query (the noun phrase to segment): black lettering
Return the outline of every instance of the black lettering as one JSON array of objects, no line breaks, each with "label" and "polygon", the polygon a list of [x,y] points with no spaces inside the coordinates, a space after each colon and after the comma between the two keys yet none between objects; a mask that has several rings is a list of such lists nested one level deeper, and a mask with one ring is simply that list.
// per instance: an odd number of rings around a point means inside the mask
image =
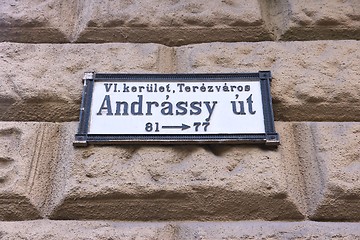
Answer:
[{"label": "black lettering", "polygon": [[183,92],[183,87],[186,85],[183,83],[178,83],[177,85],[179,88],[179,92]]},{"label": "black lettering", "polygon": [[201,102],[191,102],[190,106],[192,109],[190,111],[190,115],[197,115],[201,114]]},{"label": "black lettering", "polygon": [[121,115],[121,111],[120,113],[121,109],[121,105],[123,105],[123,113],[122,115],[129,115],[128,112],[128,104],[127,102],[123,102],[117,101],[116,104],[116,110],[115,115]]},{"label": "black lettering", "polygon": [[252,93],[247,99],[249,113],[253,115],[254,113],[255,115],[256,111],[253,111],[252,102],[253,104],[252,97]]},{"label": "black lettering", "polygon": [[[139,100],[138,102],[134,101],[135,102],[131,103],[131,113],[134,115],[143,115],[142,109],[143,101],[143,97],[142,95],[138,95]],[[137,107],[137,112],[136,109],[136,105]]]},{"label": "black lettering", "polygon": [[147,84],[147,88],[146,86],[147,92],[153,92],[153,85],[151,84]]},{"label": "black lettering", "polygon": [[161,113],[164,115],[173,115],[173,106],[171,102],[164,102],[160,105],[164,108],[161,109]]},{"label": "black lettering", "polygon": [[242,101],[238,101],[238,102],[240,106],[240,111],[237,111],[236,104],[236,102],[235,101],[231,101],[232,105],[232,109],[234,114],[239,115],[246,115],[245,111],[244,110],[244,102]]},{"label": "black lettering", "polygon": [[176,115],[185,115],[187,112],[187,108],[185,108],[189,105],[187,104],[189,103],[181,101],[177,103],[176,106],[179,109],[177,110],[176,111]]},{"label": "black lettering", "polygon": [[154,105],[156,107],[160,106],[159,105],[159,103],[154,101],[155,102],[146,102],[147,106],[147,111],[146,115],[152,115],[152,111],[151,106]]},{"label": "black lettering", "polygon": [[113,115],[111,105],[110,97],[109,95],[105,95],[104,99],[100,108],[97,114],[98,115],[102,115],[102,110],[107,110],[107,114],[105,115]]},{"label": "black lettering", "polygon": [[210,121],[210,119],[214,110],[215,106],[217,103],[217,101],[213,101],[212,103],[213,103],[212,107],[210,106],[210,102],[207,101],[203,103],[206,105],[206,106],[209,113],[208,119],[207,117],[205,120],[206,121]]},{"label": "black lettering", "polygon": [[129,90],[129,86],[127,86],[124,82],[123,87],[123,92],[131,92]]},{"label": "black lettering", "polygon": [[106,92],[109,92],[111,88],[112,84],[113,83],[107,84],[109,83],[104,83],[105,88]]}]

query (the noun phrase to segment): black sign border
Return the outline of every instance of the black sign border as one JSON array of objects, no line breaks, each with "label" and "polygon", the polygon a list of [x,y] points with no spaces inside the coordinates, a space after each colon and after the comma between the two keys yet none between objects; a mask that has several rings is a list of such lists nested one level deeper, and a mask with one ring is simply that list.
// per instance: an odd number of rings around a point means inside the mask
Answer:
[{"label": "black sign border", "polygon": [[[197,74],[134,74],[104,73],[88,72],[84,74],[84,83],[80,113],[78,132],[75,136],[74,146],[86,146],[89,144],[142,144],[146,143],[151,144],[181,144],[185,143],[202,144],[248,144],[263,144],[272,146],[276,146],[280,144],[279,137],[275,130],[271,95],[270,91],[271,71],[260,71],[256,73],[229,73],[207,74],[203,73]],[[172,80],[201,81],[239,81],[240,78],[243,81],[260,81],[260,84],[262,97],[265,133],[259,134],[166,134],[88,134],[90,113],[94,83],[96,81],[113,81],[117,80],[126,81],[154,81],[154,79],[157,81],[164,81],[168,82]]]}]

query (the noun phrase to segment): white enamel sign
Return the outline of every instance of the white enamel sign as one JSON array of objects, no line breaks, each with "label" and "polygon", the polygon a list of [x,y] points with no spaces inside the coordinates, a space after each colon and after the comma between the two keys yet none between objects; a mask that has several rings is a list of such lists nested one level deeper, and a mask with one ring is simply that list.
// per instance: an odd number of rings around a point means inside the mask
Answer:
[{"label": "white enamel sign", "polygon": [[83,98],[79,129],[74,145],[85,145],[89,143],[116,143],[149,142],[171,143],[182,142],[194,142],[217,143],[221,142],[238,143],[247,142],[252,143],[261,142],[274,145],[278,144],[278,136],[274,130],[269,83],[271,76],[269,72],[260,72],[251,74],[112,74],[90,73],[85,74]]}]

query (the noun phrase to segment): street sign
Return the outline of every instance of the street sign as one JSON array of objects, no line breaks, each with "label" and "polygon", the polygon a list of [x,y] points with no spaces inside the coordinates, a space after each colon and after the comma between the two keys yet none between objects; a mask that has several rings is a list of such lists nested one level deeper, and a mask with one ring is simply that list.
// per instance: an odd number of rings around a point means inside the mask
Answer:
[{"label": "street sign", "polygon": [[270,91],[271,72],[265,71],[256,73],[200,74],[135,74],[85,73],[79,128],[75,138],[74,146],[85,146],[89,143],[113,144],[118,143],[256,143],[264,143],[268,145],[279,145],[279,135],[275,132]]}]

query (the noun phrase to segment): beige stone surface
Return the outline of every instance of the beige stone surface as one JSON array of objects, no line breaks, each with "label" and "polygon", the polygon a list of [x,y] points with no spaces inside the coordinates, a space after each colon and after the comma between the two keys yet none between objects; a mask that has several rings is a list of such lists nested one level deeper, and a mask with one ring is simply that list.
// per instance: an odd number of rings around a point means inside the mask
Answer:
[{"label": "beige stone surface", "polygon": [[349,221],[360,221],[360,123],[356,123],[304,123],[298,124],[295,128],[300,133],[299,138],[299,148],[302,168],[305,172],[305,177],[307,189],[307,200],[309,208],[309,217],[314,220]]},{"label": "beige stone surface", "polygon": [[176,48],[170,48],[154,44],[122,44],[118,43],[100,44],[28,44],[0,43],[0,120],[10,121],[71,121],[78,120],[82,87],[81,79],[85,71],[142,73],[151,72],[171,73],[212,72],[255,72],[261,70],[271,70],[273,75],[272,90],[274,111],[276,120],[287,121],[360,121],[360,87],[358,65],[360,58],[360,43],[356,41],[311,41],[307,42],[272,42],[250,43],[213,43],[193,45]]},{"label": "beige stone surface", "polygon": [[231,0],[217,1],[195,0],[174,0],[170,1],[152,0],[118,1],[113,1],[92,0],[83,2],[80,9],[82,9],[77,28],[76,42],[148,42],[159,43],[171,46],[182,45],[192,43],[219,41],[256,41],[271,40],[272,36],[270,32],[267,28],[262,15],[261,7],[258,0]]},{"label": "beige stone surface", "polygon": [[65,124],[61,132],[62,143],[60,163],[58,167],[55,181],[56,185],[54,192],[58,193],[52,200],[53,211],[50,215],[50,219],[107,219],[130,220],[211,220],[258,219],[274,220],[281,219],[304,219],[304,208],[302,198],[302,182],[300,178],[293,133],[292,125],[287,123],[277,123],[277,129],[282,139],[282,145],[277,149],[266,149],[259,146],[233,145],[181,145],[159,146],[155,145],[103,146],[90,146],[86,148],[73,148],[72,143],[77,124]]},{"label": "beige stone surface", "polygon": [[269,20],[269,24],[273,30],[278,39],[283,40],[292,40],[341,39],[360,39],[360,2],[357,0],[319,0],[315,1],[309,0],[283,0],[281,1],[264,1],[268,10],[266,14]]},{"label": "beige stone surface", "polygon": [[38,0],[0,0],[0,41],[6,41],[36,43],[48,43],[83,42],[81,43],[107,42],[161,43],[170,46],[176,46],[194,43],[215,42],[231,42],[260,41],[277,39],[284,40],[301,40],[360,39],[360,2],[356,0],[339,1],[335,0],[321,0],[317,1],[305,0],[283,0],[277,1],[255,0],[226,0],[222,1],[190,0],[179,0],[165,1],[157,0],[107,1],[97,0],[68,0],[62,1],[48,0],[44,1]]},{"label": "beige stone surface", "polygon": [[310,222],[306,221],[302,222],[273,222],[245,221],[243,222],[212,222],[204,223],[195,222],[180,224],[177,234],[175,239],[190,239],[219,240],[255,240],[276,240],[278,239],[283,240],[292,239],[301,240],[318,239],[347,240],[360,239],[360,223],[326,223]]},{"label": "beige stone surface", "polygon": [[132,222],[92,221],[61,221],[35,220],[37,221],[17,222],[2,222],[0,225],[0,238],[5,240],[30,239],[48,240],[55,239],[69,239],[106,240],[111,239],[138,240],[142,239],[177,240],[195,240],[199,239],[206,240],[222,240],[227,239],[236,240],[294,239],[300,240],[311,239],[317,239],[352,240],[360,238],[360,223],[331,223],[311,222],[307,221],[303,222],[270,222],[262,221],[222,222]]},{"label": "beige stone surface", "polygon": [[170,64],[168,59],[171,53],[164,47],[154,44],[139,45],[135,44],[67,44],[63,45],[57,44],[32,44],[0,43],[0,120],[11,121],[52,121],[56,122],[78,120],[81,98],[83,76],[85,71],[138,73],[149,72],[167,72]]},{"label": "beige stone surface", "polygon": [[70,42],[73,30],[74,22],[76,21],[75,17],[77,13],[77,1],[67,0],[62,1],[50,0],[20,0],[0,0],[0,41],[31,42]]},{"label": "beige stone surface", "polygon": [[132,240],[140,240],[144,239],[155,240],[169,240],[174,239],[174,228],[168,223],[146,223],[124,222],[96,221],[59,221],[37,220],[36,221],[16,222],[4,222],[0,223],[0,239],[5,240],[32,239],[41,240],[59,239],[67,240],[71,239],[82,240],[107,240],[111,239]]},{"label": "beige stone surface", "polygon": [[0,220],[23,220],[40,218],[43,214],[43,207],[51,191],[51,184],[53,176],[53,168],[56,162],[58,133],[59,128],[56,124],[46,123],[30,123],[8,122],[0,122]]},{"label": "beige stone surface", "polygon": [[360,45],[359,41],[310,41],[308,42],[272,42],[250,43],[213,43],[183,46],[176,49],[176,71],[188,73],[235,72],[256,72],[260,70],[271,70],[273,77],[271,89],[275,119],[283,121],[360,121],[360,83],[359,79]]}]

